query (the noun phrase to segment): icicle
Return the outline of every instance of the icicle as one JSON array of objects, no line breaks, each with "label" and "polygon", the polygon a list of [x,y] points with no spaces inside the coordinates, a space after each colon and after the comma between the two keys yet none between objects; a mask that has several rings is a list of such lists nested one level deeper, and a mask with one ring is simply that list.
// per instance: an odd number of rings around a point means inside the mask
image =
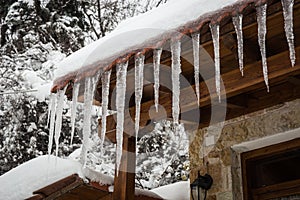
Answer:
[{"label": "icicle", "polygon": [[215,70],[215,76],[216,90],[219,100],[219,102],[221,102],[220,85],[220,52],[219,35],[219,24],[210,24],[210,26],[213,42],[214,48],[214,52]]},{"label": "icicle", "polygon": [[159,89],[160,85],[159,80],[160,64],[161,55],[162,51],[161,47],[160,49],[155,49],[153,53],[153,59],[154,75],[154,90],[155,104],[156,112],[158,112],[159,96]]},{"label": "icicle", "polygon": [[268,93],[269,91],[268,72],[266,54],[266,34],[267,30],[266,25],[266,20],[267,4],[264,4],[257,7],[256,6],[257,14],[258,32],[258,41],[260,49],[262,59],[263,73],[264,79],[267,89]]},{"label": "icicle", "polygon": [[173,122],[178,125],[179,121],[180,107],[179,108],[180,94],[180,81],[181,67],[180,58],[181,48],[181,44],[180,40],[172,39],[171,43],[172,63],[172,110]]},{"label": "icicle", "polygon": [[55,119],[56,107],[58,95],[57,94],[55,95],[56,94],[51,94],[51,105],[50,110],[49,108],[51,114],[50,115],[50,124],[49,133],[48,150],[48,155],[50,155],[52,150],[53,141],[54,131]]},{"label": "icicle", "polygon": [[282,5],[283,9],[284,23],[285,32],[289,48],[290,55],[290,59],[292,67],[294,67],[296,59],[296,55],[295,51],[294,42],[293,23],[293,12],[294,0],[281,0]]},{"label": "icicle", "polygon": [[142,55],[137,55],[135,59],[135,102],[136,106],[135,121],[135,132],[136,140],[138,137],[139,126],[140,118],[140,113],[141,103],[143,91],[143,83],[144,77],[143,79],[144,73],[144,55],[140,54]]},{"label": "icicle", "polygon": [[200,59],[199,56],[199,52],[200,34],[198,33],[192,35],[193,50],[194,64],[194,71],[195,85],[196,93],[198,102],[198,106],[200,102],[200,96],[199,79],[199,63]]},{"label": "icicle", "polygon": [[50,94],[50,95],[48,107],[48,111],[47,124],[47,128],[49,126],[51,113],[52,110],[51,109],[53,105],[55,102],[55,97],[53,93]]},{"label": "icicle", "polygon": [[81,156],[81,162],[85,168],[86,163],[86,159],[88,150],[89,143],[89,139],[91,132],[91,123],[92,109],[92,105],[94,96],[94,92],[96,87],[99,76],[99,74],[95,75],[97,76],[92,77],[88,77],[85,79],[85,83],[84,102],[84,113],[83,136],[83,142]]},{"label": "icicle", "polygon": [[103,144],[105,139],[106,129],[106,121],[108,113],[108,108],[109,90],[110,82],[111,70],[109,70],[104,73],[102,77],[102,108],[101,123],[102,127],[101,132],[100,151],[102,154]]},{"label": "icicle", "polygon": [[71,145],[73,142],[74,133],[75,127],[75,123],[76,115],[77,103],[78,95],[79,91],[80,83],[75,83],[73,87],[72,101],[71,114]]},{"label": "icicle", "polygon": [[243,58],[243,35],[242,24],[243,16],[242,14],[238,14],[237,16],[232,17],[232,19],[235,30],[237,36],[238,52],[239,65],[240,71],[242,75],[243,76],[244,76],[244,72],[243,67],[244,69]]},{"label": "icicle", "polygon": [[123,63],[117,64],[117,71],[116,92],[116,103],[117,115],[116,136],[117,143],[116,158],[116,164],[117,172],[119,171],[120,161],[121,163],[122,151],[123,140],[124,120],[124,111],[125,103],[126,83],[126,78],[127,72],[128,62]]},{"label": "icicle", "polygon": [[56,156],[58,156],[59,139],[60,137],[62,125],[62,114],[64,106],[64,101],[65,93],[67,86],[62,90],[58,91],[57,98],[56,116],[55,127],[55,136],[54,134],[56,149]]}]

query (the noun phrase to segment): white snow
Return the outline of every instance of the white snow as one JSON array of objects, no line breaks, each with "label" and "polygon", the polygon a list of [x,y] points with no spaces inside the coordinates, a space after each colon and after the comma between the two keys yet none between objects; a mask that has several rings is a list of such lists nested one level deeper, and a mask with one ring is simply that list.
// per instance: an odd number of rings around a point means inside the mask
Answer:
[{"label": "white snow", "polygon": [[151,38],[157,37],[171,30],[174,30],[190,21],[195,20],[201,16],[207,15],[212,12],[216,11],[232,4],[239,0],[178,0],[176,1],[171,1],[161,6],[141,15],[128,19],[120,24],[116,29],[106,36],[91,44],[81,49],[69,56],[57,65],[59,67],[55,72],[55,77],[57,78],[65,75],[73,71],[75,71],[83,67],[86,67],[99,61],[107,59],[112,57],[116,58],[124,53],[125,50],[144,43]]},{"label": "white snow", "polygon": [[145,190],[137,188],[135,188],[135,195],[138,196],[144,196],[156,198],[161,199],[162,197],[157,194],[156,193],[151,191],[152,190]]},{"label": "white snow", "polygon": [[167,200],[190,200],[190,182],[188,181],[181,181],[183,182],[179,182],[172,184],[153,189],[151,191],[162,197]]},{"label": "white snow", "polygon": [[113,184],[113,178],[87,169],[82,170],[79,162],[74,161],[60,158],[52,156],[41,156],[31,160],[19,166],[0,176],[0,182],[1,186],[0,189],[1,199],[11,200],[20,199],[24,199],[32,196],[32,192],[42,188],[59,180],[73,174],[77,173],[81,178],[85,177],[98,182],[102,184]]},{"label": "white snow", "polygon": [[51,82],[46,81],[39,77],[38,73],[35,71],[25,70],[22,74],[22,76],[25,80],[29,87],[30,86],[33,90],[37,90],[31,93],[31,94],[37,98],[38,98],[38,100],[42,101],[46,100],[44,99],[49,96],[51,87],[53,83]]},{"label": "white snow", "polygon": [[297,128],[292,130],[276,134],[270,136],[266,136],[261,138],[250,141],[249,141],[234,145],[231,147],[233,150],[239,153],[250,151],[256,149],[262,148],[268,146],[285,142],[295,139],[300,138],[300,128]]}]

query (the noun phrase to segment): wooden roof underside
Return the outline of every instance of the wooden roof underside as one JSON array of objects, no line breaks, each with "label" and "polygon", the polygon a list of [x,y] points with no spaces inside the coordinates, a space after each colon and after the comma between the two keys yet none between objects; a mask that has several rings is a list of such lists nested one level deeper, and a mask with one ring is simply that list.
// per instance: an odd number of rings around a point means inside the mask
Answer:
[{"label": "wooden roof underside", "polygon": [[[270,88],[270,92],[268,93],[264,83],[260,53],[258,43],[257,33],[256,12],[254,3],[247,4],[247,7],[243,9],[244,59],[244,77],[241,76],[238,65],[236,41],[236,36],[230,15],[221,18],[220,25],[220,35],[221,75],[225,88],[222,88],[222,94],[227,100],[227,104],[224,103],[216,104],[216,106],[227,106],[226,119],[229,119],[265,108],[291,100],[299,98],[300,92],[298,85],[300,85],[300,64],[299,60],[300,50],[300,0],[295,0],[294,11],[294,23],[295,45],[297,59],[295,67],[291,67],[287,42],[285,36],[282,9],[280,0],[272,0],[268,1],[267,32],[267,38],[266,40]],[[191,94],[189,88],[181,88],[180,100],[181,104],[181,115],[191,113],[191,119],[185,119],[186,125],[193,124],[199,124],[200,127],[205,127],[210,123],[212,102],[216,101],[214,71],[214,64],[208,60],[204,60],[200,58],[200,69],[208,75],[205,80],[201,79],[200,87],[201,95],[200,102],[201,122],[193,120],[193,112],[199,112],[199,108],[196,101],[191,103],[190,100]],[[182,74],[194,88],[194,72],[192,63],[190,63],[186,60],[193,60],[192,44],[190,40],[182,39],[182,58],[181,62],[182,68]],[[150,123],[149,111],[150,107],[154,105],[154,97],[153,84],[144,85],[144,90],[141,111],[141,120],[140,125],[144,126]],[[213,46],[208,22],[205,22],[200,29],[201,40],[200,44],[213,59],[213,51]],[[172,93],[168,88],[161,87],[159,103],[163,106],[167,113],[167,117],[172,118]],[[134,121],[135,112],[134,93],[128,92],[131,94],[126,97],[130,107],[129,111],[130,115],[125,116],[125,124]],[[169,51],[163,51],[161,60],[161,64],[171,67],[171,55]],[[108,119],[108,126],[107,131],[114,141],[115,123],[113,119]],[[134,91],[134,74],[129,73],[127,80],[127,91]],[[116,80],[115,67],[112,67],[112,75],[110,89],[110,95],[115,87]],[[146,51],[145,58],[145,63],[153,63],[153,58],[152,51]],[[101,85],[99,82],[95,99],[95,104],[100,104]],[[145,72],[145,78],[153,82],[153,72],[147,68]],[[171,75],[162,71],[160,77],[164,77],[165,81],[171,82]],[[129,58],[129,65],[128,70],[134,68],[134,55]],[[159,111],[158,113],[152,112],[153,118],[158,121],[163,115]],[[83,94],[84,88],[82,83],[79,100],[83,102]],[[71,94],[72,86],[70,85],[67,91],[68,98],[71,98]],[[164,48],[167,49],[170,44],[167,41]],[[111,102],[111,109],[115,102]],[[215,123],[219,120],[215,118]],[[207,87],[211,88],[210,92]]]}]

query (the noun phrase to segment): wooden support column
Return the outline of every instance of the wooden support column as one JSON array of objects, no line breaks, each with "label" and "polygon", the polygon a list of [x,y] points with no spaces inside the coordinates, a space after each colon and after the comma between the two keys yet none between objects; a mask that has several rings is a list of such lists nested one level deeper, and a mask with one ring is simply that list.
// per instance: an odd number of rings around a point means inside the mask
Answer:
[{"label": "wooden support column", "polygon": [[121,161],[118,173],[117,171],[115,172],[114,185],[113,200],[132,200],[136,197],[134,196],[135,190],[135,178],[136,156],[136,141],[135,137],[131,137],[124,133],[123,134],[123,149]]}]

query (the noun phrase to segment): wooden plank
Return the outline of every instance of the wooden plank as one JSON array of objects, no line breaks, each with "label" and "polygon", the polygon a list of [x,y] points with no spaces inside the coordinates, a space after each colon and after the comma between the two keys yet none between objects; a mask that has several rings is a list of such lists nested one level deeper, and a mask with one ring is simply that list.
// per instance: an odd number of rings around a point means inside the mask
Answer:
[{"label": "wooden plank", "polygon": [[123,151],[121,161],[119,168],[119,169],[120,170],[115,172],[114,186],[113,199],[116,200],[132,200],[134,199],[135,189],[135,171],[136,157],[135,153],[136,147],[135,141],[136,142],[134,137],[130,137],[126,134],[124,134],[123,141]]}]

